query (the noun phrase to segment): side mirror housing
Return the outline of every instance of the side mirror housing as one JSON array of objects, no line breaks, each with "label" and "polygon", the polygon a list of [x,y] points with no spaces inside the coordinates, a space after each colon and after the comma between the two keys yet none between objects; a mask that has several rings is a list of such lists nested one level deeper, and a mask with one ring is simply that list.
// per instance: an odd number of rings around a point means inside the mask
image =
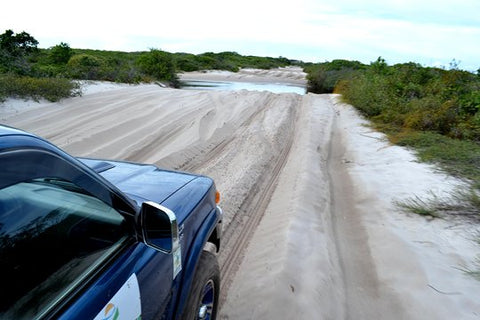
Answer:
[{"label": "side mirror housing", "polygon": [[154,202],[149,201],[142,204],[141,213],[141,220],[144,242],[148,245],[156,249],[166,253],[171,253],[176,251],[180,247],[179,238],[178,226],[175,214],[169,209]]},{"label": "side mirror housing", "polygon": [[159,251],[172,255],[173,271],[173,280],[179,274],[182,269],[181,249],[179,237],[179,230],[176,217],[173,211],[154,202],[149,201],[142,204],[140,218],[144,240],[145,244]]}]

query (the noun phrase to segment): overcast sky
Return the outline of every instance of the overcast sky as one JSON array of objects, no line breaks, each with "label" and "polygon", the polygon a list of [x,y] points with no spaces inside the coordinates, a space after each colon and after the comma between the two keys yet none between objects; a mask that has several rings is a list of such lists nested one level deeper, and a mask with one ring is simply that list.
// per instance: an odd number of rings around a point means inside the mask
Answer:
[{"label": "overcast sky", "polygon": [[413,61],[428,66],[448,66],[453,59],[460,63],[459,68],[475,71],[480,67],[480,0],[388,0],[378,1],[330,0],[244,0],[240,1],[216,0],[138,0],[134,1],[86,0],[76,1],[54,0],[17,0],[2,2],[0,14],[0,33],[9,28],[16,32],[26,31],[38,40],[40,47],[45,48],[64,42],[75,48],[130,51],[141,51],[155,48],[173,52],[185,52],[194,53],[232,51],[245,55],[284,57],[314,62],[323,62],[341,58],[369,63],[381,56],[390,64]]}]

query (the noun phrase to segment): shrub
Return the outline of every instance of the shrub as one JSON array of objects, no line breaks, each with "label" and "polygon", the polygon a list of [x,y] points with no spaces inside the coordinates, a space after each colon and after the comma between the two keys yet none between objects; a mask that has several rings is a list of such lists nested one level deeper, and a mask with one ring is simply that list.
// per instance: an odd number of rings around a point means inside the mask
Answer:
[{"label": "shrub", "polygon": [[159,50],[153,49],[149,52],[141,55],[138,60],[138,65],[143,73],[154,78],[158,80],[164,80],[169,82],[172,84],[178,84],[178,78],[176,74],[176,66],[172,54]]},{"label": "shrub", "polygon": [[390,67],[380,57],[367,68],[358,72],[356,76],[343,80],[341,87],[337,87],[337,92],[342,93],[345,100],[355,106],[376,121],[387,123],[410,129],[437,132],[450,137],[461,139],[469,139],[480,141],[480,132],[477,113],[480,109],[480,78],[472,73],[455,69],[448,71],[436,68],[426,68],[414,63],[398,64]]},{"label": "shrub", "polygon": [[267,57],[247,56],[243,56],[235,52],[228,52],[230,51],[217,53],[208,52],[197,55],[182,53],[178,53],[174,55],[176,59],[178,69],[184,71],[211,70],[225,70],[235,72],[239,71],[242,68],[247,68],[268,69],[287,66],[293,64],[302,64],[301,62],[295,61],[282,57],[277,58]]},{"label": "shrub", "polygon": [[4,75],[0,76],[0,99],[4,100],[5,98],[12,97],[26,99],[31,98],[38,101],[39,99],[44,98],[52,102],[57,101],[63,98],[79,95],[81,94],[80,87],[78,84],[67,79],[49,78],[36,78],[25,76],[18,76],[9,74],[11,75]]},{"label": "shrub", "polygon": [[56,45],[51,48],[50,49],[49,55],[51,60],[54,64],[67,64],[74,53],[72,49],[70,48],[68,44],[61,42],[60,44]]},{"label": "shrub", "polygon": [[343,84],[354,76],[357,70],[362,70],[365,66],[358,61],[334,60],[332,62],[328,62],[315,65],[309,65],[304,69],[307,73],[307,91],[315,93],[331,93],[335,91],[335,88],[340,81],[344,81]]},{"label": "shrub", "polygon": [[68,75],[75,79],[94,80],[103,80],[102,69],[105,63],[103,59],[96,56],[91,55],[87,54],[77,54],[70,58],[67,64],[67,69]]},{"label": "shrub", "polygon": [[380,75],[373,73],[361,73],[351,78],[347,85],[344,85],[342,93],[345,99],[355,106],[366,115],[371,117],[383,115],[381,114],[386,111],[389,113],[394,112],[399,109],[398,105],[398,101],[393,93],[394,89],[389,84],[388,79]]},{"label": "shrub", "polygon": [[327,84],[327,75],[325,71],[320,68],[315,71],[307,75],[307,90],[308,92],[319,93],[319,94],[323,93],[327,93],[331,92],[328,85]]},{"label": "shrub", "polygon": [[178,69],[184,71],[188,72],[201,70],[202,68],[200,63],[196,60],[196,56],[192,54],[185,54],[181,53],[183,54],[177,54],[176,57],[176,64]]}]

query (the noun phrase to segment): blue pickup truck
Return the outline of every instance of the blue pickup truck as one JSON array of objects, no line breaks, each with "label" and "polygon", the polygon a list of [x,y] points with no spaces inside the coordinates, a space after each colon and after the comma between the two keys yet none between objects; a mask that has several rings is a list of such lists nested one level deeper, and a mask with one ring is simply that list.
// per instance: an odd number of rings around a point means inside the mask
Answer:
[{"label": "blue pickup truck", "polygon": [[208,177],[160,169],[155,166],[116,161],[75,158],[41,138],[17,129],[0,125],[0,319],[143,319],[215,319],[218,306],[220,276],[216,254],[220,247],[222,212],[218,205],[219,195],[213,181]]}]

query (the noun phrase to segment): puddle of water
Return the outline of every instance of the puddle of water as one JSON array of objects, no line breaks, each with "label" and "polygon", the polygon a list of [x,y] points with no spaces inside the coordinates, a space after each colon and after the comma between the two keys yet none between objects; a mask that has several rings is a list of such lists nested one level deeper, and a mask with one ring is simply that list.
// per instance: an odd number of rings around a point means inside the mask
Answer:
[{"label": "puddle of water", "polygon": [[267,91],[275,93],[296,93],[302,95],[306,93],[305,87],[284,84],[278,83],[259,83],[237,82],[204,81],[194,80],[190,81],[183,81],[184,85],[181,89],[194,90],[219,90],[234,91],[239,90],[262,91]]}]

